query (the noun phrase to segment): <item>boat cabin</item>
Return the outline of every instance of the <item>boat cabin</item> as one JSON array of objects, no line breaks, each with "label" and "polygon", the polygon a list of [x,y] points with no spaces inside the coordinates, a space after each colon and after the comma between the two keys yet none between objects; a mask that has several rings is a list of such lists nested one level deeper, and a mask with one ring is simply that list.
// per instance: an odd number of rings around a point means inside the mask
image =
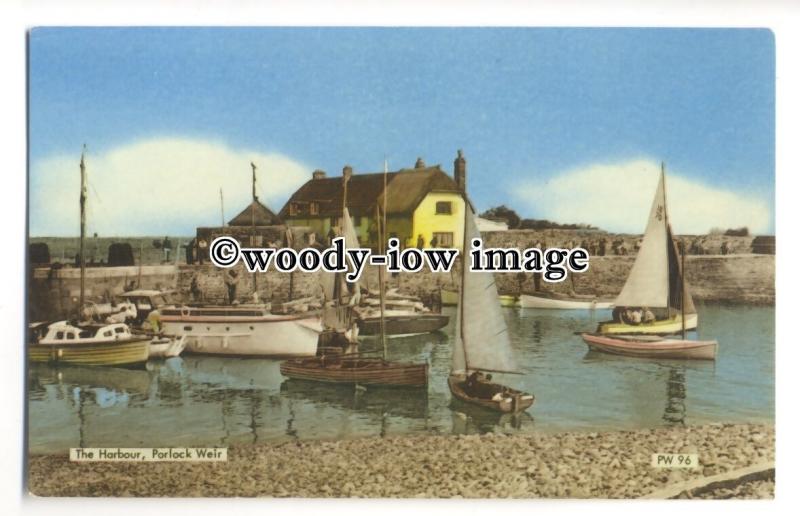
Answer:
[{"label": "boat cabin", "polygon": [[74,344],[105,342],[119,340],[126,340],[132,338],[129,327],[125,323],[102,324],[87,324],[73,325],[66,321],[62,321],[51,324],[48,328],[46,335],[40,340],[39,344],[65,344],[76,343]]},{"label": "boat cabin", "polygon": [[135,306],[137,314],[135,320],[136,324],[142,324],[147,318],[152,311],[171,304],[168,293],[163,291],[155,290],[148,290],[142,289],[122,293],[117,296],[123,300],[131,303]]}]

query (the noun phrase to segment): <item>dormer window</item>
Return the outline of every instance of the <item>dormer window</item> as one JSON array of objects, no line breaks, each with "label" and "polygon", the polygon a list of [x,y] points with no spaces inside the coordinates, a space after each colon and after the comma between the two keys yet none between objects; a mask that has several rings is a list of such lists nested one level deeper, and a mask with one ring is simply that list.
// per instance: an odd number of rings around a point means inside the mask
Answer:
[{"label": "dormer window", "polygon": [[309,208],[309,213],[312,215],[318,215],[319,213],[319,203],[317,202],[311,202]]},{"label": "dormer window", "polygon": [[297,215],[298,211],[298,204],[293,202],[289,204],[289,216],[293,216]]},{"label": "dormer window", "polygon": [[436,214],[444,214],[448,215],[452,214],[452,202],[448,201],[440,201],[436,203]]}]

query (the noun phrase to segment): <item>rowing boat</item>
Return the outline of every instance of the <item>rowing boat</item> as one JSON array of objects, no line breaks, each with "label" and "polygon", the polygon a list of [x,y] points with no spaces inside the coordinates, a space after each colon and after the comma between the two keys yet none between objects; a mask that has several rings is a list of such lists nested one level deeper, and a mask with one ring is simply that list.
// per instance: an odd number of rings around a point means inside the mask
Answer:
[{"label": "rowing boat", "polygon": [[656,358],[715,360],[719,343],[715,340],[705,341],[663,338],[655,336],[611,336],[584,332],[581,336],[591,350],[626,356]]}]

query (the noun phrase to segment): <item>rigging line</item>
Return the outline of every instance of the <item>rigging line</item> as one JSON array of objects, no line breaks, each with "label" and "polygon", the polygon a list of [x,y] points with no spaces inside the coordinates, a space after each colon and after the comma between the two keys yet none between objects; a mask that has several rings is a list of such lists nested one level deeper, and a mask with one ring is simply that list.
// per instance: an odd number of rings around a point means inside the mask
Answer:
[{"label": "rigging line", "polygon": [[497,336],[503,333],[507,332],[507,328],[502,329],[500,332],[495,333],[495,336]]}]

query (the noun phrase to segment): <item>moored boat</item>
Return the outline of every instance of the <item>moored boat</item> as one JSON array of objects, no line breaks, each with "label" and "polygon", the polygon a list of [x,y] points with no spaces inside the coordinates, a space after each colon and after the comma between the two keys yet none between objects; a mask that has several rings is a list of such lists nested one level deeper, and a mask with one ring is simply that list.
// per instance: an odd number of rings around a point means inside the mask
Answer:
[{"label": "moored boat", "polygon": [[338,355],[334,354],[317,357],[293,359],[282,362],[280,366],[280,373],[291,379],[344,384],[375,385],[405,387],[427,387],[428,363],[420,363],[389,362],[380,357],[368,357],[360,355]]},{"label": "moored boat", "polygon": [[185,347],[186,341],[186,336],[177,336],[157,335],[152,337],[150,344],[150,358],[170,358],[179,356]]},{"label": "moored boat", "polygon": [[715,360],[718,347],[717,340],[701,341],[663,338],[652,336],[613,336],[589,333],[585,333],[581,336],[591,350],[620,355],[636,357],[679,359],[692,359]]},{"label": "moored boat", "polygon": [[158,321],[164,333],[169,335],[184,336],[186,352],[219,355],[277,357],[315,356],[318,336],[322,329],[317,314],[281,315],[271,314],[265,305],[243,305],[221,306],[199,306],[163,307],[158,310]]},{"label": "moored boat", "polygon": [[[443,328],[449,323],[449,316],[437,313],[427,312],[418,312],[402,310],[386,310],[384,317],[385,332],[387,336],[402,336],[415,335],[434,332]],[[358,317],[357,322],[360,336],[379,336],[381,331],[381,321],[380,314],[372,314]]]},{"label": "moored boat", "polygon": [[578,298],[566,296],[547,295],[541,294],[536,295],[526,294],[521,294],[519,298],[519,307],[524,308],[549,309],[578,310],[592,310],[611,309],[615,301],[596,298]]},{"label": "moored boat", "polygon": [[[459,296],[459,292],[457,291],[441,289],[441,304],[444,306],[455,306],[458,304]],[[520,306],[520,300],[518,296],[510,295],[498,295],[497,298],[501,307],[516,307]]]},{"label": "moored boat", "polygon": [[29,359],[33,362],[57,364],[67,364],[101,366],[132,366],[143,365],[149,358],[150,337],[132,335],[127,325],[122,323],[104,324],[92,324],[70,323],[65,320],[48,325],[46,334],[36,341],[30,342],[28,348]]},{"label": "moored boat", "polygon": [[[389,362],[386,358],[387,353],[386,338],[385,268],[379,268],[379,296],[380,300],[377,321],[378,334],[383,341],[383,357],[369,357],[357,352],[358,341],[348,339],[334,328],[319,335],[318,356],[311,358],[287,360],[280,365],[281,374],[291,379],[344,384],[389,386],[394,387],[426,387],[428,379],[428,363]],[[346,207],[347,177],[344,178],[344,193],[345,205],[342,212],[342,232],[348,245],[358,247],[358,241],[350,215]],[[381,219],[376,212],[376,219],[382,222],[378,226],[378,242],[385,241],[386,216]],[[339,301],[336,311],[346,310],[350,316],[336,318],[352,320],[352,307],[344,305]],[[343,354],[340,349],[354,350]],[[358,293],[358,282],[354,285]],[[337,341],[341,343],[336,350]]]}]

